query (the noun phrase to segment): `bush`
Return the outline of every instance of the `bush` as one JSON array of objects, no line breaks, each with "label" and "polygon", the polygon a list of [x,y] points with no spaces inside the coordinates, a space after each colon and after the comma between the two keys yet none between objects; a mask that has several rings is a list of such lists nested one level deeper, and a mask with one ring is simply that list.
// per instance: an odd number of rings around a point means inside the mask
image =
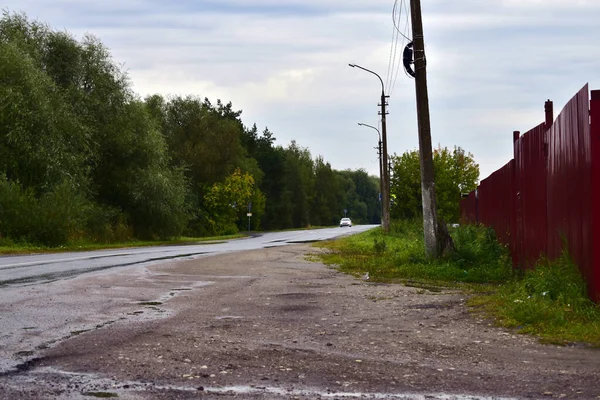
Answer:
[{"label": "bush", "polygon": [[482,263],[494,263],[499,260],[506,262],[507,251],[504,246],[498,243],[495,231],[491,228],[480,225],[479,226],[471,225],[462,225],[451,232],[456,248],[456,252],[452,255],[452,259],[459,264],[467,268],[473,267]]},{"label": "bush", "polygon": [[37,203],[37,211],[35,221],[31,235],[32,240],[37,243],[52,246],[58,246],[66,243],[71,240],[81,238],[85,236],[86,217],[91,206],[90,202],[82,195],[72,183],[65,181],[42,196]]},{"label": "bush", "polygon": [[30,235],[32,231],[33,219],[36,215],[37,202],[32,189],[27,190],[22,187],[19,182],[11,182],[4,175],[0,175],[0,235],[7,239],[26,240]]},{"label": "bush", "polygon": [[137,179],[132,188],[133,206],[130,211],[135,229],[136,236],[140,238],[153,239],[157,238],[166,239],[180,236],[186,227],[192,215],[187,202],[188,190],[187,183],[181,170],[172,170],[166,169],[162,170],[152,169],[138,171]]},{"label": "bush", "polygon": [[93,205],[87,210],[86,223],[86,230],[90,240],[99,243],[109,243],[130,241],[133,237],[133,233],[125,215],[118,208],[102,205]]}]

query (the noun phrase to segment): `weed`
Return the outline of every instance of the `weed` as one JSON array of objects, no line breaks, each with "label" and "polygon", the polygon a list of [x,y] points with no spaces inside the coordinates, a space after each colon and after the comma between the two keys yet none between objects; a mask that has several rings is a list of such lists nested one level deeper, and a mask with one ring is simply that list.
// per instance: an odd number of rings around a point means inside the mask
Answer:
[{"label": "weed", "polygon": [[383,239],[374,238],[374,250],[377,255],[380,255],[386,251],[387,245],[386,241],[382,238]]},{"label": "weed", "polygon": [[370,281],[390,281],[412,279],[421,279],[440,282],[444,285],[457,282],[480,283],[494,281],[498,282],[507,280],[512,274],[507,250],[496,242],[492,231],[482,227],[460,227],[455,230],[457,253],[443,259],[433,260],[427,258],[424,251],[422,224],[418,220],[393,222],[390,235],[385,235],[378,229],[345,238],[324,245],[334,251],[319,255],[325,263],[338,265],[342,271],[357,275],[357,276],[369,271]]},{"label": "weed", "polygon": [[587,342],[600,348],[600,307],[587,298],[585,281],[566,251],[555,261],[541,260],[534,270],[525,271],[522,277],[516,277],[501,287],[493,294],[481,297],[477,304],[490,314],[496,316],[502,325],[519,329],[523,333],[538,335],[544,342],[559,344],[568,344],[574,342]]}]

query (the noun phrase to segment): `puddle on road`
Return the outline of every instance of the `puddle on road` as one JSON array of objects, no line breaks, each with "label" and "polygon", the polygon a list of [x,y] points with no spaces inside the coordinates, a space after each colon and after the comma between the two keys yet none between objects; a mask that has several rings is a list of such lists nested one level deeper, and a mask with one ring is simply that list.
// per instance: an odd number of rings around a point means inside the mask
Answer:
[{"label": "puddle on road", "polygon": [[210,387],[204,388],[204,392],[218,394],[251,395],[268,394],[281,396],[285,398],[289,398],[289,396],[304,396],[310,398],[343,398],[376,399],[380,399],[384,400],[389,399],[421,400],[516,400],[514,399],[495,397],[487,397],[467,395],[435,394],[395,393],[352,392],[323,391],[316,389],[287,389],[274,387],[232,386],[227,387],[212,388]]},{"label": "puddle on road", "polygon": [[62,386],[68,392],[74,385],[79,388],[76,392],[110,393],[125,397],[134,393],[160,391],[182,392],[221,396],[225,395],[240,396],[275,396],[285,399],[293,397],[344,399],[376,399],[437,400],[517,400],[513,398],[441,393],[412,393],[354,392],[339,392],[314,388],[290,388],[270,386],[260,386],[238,385],[216,387],[193,385],[195,386],[158,385],[147,382],[127,381],[120,382],[113,379],[99,377],[93,374],[77,373],[59,370],[49,367],[41,367],[30,371],[25,375],[21,375],[12,380],[11,384],[17,386],[29,383],[39,388],[46,384],[53,387]]}]

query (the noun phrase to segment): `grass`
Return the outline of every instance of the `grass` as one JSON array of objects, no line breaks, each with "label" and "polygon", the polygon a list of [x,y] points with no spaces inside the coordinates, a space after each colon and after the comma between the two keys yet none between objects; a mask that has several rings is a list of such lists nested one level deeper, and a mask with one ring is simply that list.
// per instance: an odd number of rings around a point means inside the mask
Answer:
[{"label": "grass", "polygon": [[400,282],[420,280],[445,286],[454,286],[458,283],[502,282],[510,278],[512,271],[508,262],[508,254],[504,248],[496,242],[493,231],[475,227],[462,227],[455,230],[453,235],[458,251],[450,257],[436,260],[427,259],[424,252],[423,234],[418,221],[401,221],[393,223],[390,235],[384,235],[379,228],[357,235],[349,236],[323,245],[334,251],[323,255],[322,259],[326,264],[335,265],[342,271],[358,276],[368,272],[371,281],[386,282]]},{"label": "grass", "polygon": [[341,271],[357,276],[369,272],[369,281],[382,282],[396,282],[424,288],[457,288],[471,294],[469,304],[473,310],[495,320],[498,325],[516,329],[519,333],[537,335],[543,342],[558,344],[585,343],[600,348],[600,307],[587,298],[585,284],[577,268],[566,253],[554,261],[541,261],[535,270],[525,272],[513,271],[507,249],[498,243],[493,230],[479,226],[462,226],[452,229],[451,233],[457,249],[455,253],[445,258],[434,260],[427,258],[424,253],[423,234],[420,221],[401,221],[392,223],[390,235],[384,235],[380,228],[320,245],[333,251],[320,256],[324,263],[335,266]]},{"label": "grass", "polygon": [[177,238],[169,240],[155,241],[140,241],[136,240],[132,241],[115,243],[101,243],[80,241],[57,247],[39,246],[27,243],[16,243],[6,240],[0,240],[0,255],[42,253],[53,253],[81,251],[141,247],[146,247],[164,245],[180,245],[201,244],[206,242],[223,241],[245,237],[245,234],[240,233],[232,235],[196,238],[186,237]]},{"label": "grass", "polygon": [[540,262],[535,269],[515,277],[500,287],[493,294],[476,296],[469,301],[470,305],[495,318],[500,325],[516,329],[521,333],[537,335],[543,342],[562,345],[574,343],[587,343],[600,348],[600,307],[592,302],[586,295],[586,285],[577,268],[565,251],[560,258],[552,262],[545,260]]}]

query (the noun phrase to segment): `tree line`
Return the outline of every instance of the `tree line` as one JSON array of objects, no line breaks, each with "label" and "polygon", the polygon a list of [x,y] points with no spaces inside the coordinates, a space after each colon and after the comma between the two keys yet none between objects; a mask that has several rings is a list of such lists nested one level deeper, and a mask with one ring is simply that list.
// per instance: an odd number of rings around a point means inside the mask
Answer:
[{"label": "tree line", "polygon": [[87,35],[78,41],[67,32],[55,30],[22,14],[4,12],[0,24],[0,241],[20,241],[54,246],[78,240],[109,242],[128,240],[230,234],[246,228],[246,214],[252,212],[252,229],[272,230],[337,224],[345,211],[357,223],[380,223],[379,180],[362,170],[335,171],[322,157],[313,157],[309,151],[294,141],[285,147],[275,144],[275,135],[266,128],[260,132],[256,125],[249,127],[242,123],[240,111],[231,104],[194,96],[166,98],[157,94],[143,99],[134,93],[127,75],[112,59],[109,50],[95,37]]}]

